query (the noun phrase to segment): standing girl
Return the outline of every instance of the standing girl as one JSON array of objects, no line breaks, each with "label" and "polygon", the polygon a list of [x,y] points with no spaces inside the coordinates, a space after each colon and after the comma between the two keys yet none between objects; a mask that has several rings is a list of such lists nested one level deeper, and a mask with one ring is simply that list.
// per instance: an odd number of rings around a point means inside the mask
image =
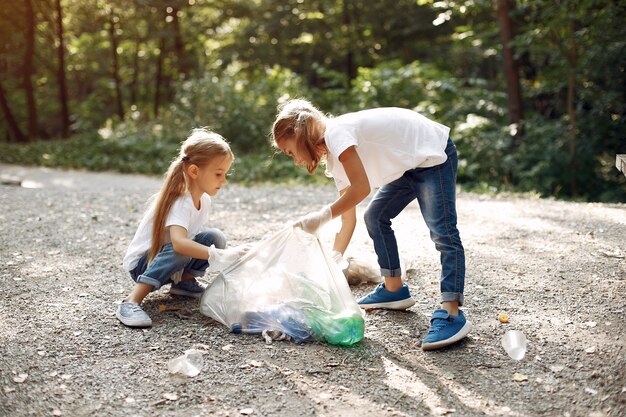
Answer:
[{"label": "standing girl", "polygon": [[365,221],[368,232],[373,241],[384,281],[372,292],[357,301],[362,308],[381,308],[404,310],[414,305],[407,285],[402,282],[398,249],[391,222],[412,200],[417,199],[423,217],[430,231],[431,238],[440,254],[442,270],[440,284],[442,308],[434,310],[429,331],[422,341],[422,349],[427,350],[443,347],[462,339],[470,332],[471,325],[459,308],[463,301],[465,270],[464,250],[456,224],[455,185],[458,161],[456,149],[449,137],[449,128],[433,121],[411,110],[398,108],[377,108],[346,114],[333,118],[327,117],[306,100],[291,100],[281,107],[272,129],[273,145],[292,158],[297,165],[305,167],[310,174],[314,173],[321,161],[325,160],[327,171],[334,179],[340,196],[335,202],[299,219],[296,224],[312,234],[334,217],[341,216],[342,225],[334,240],[333,250],[343,254],[348,246],[356,224],[356,206],[369,195],[372,188],[379,188],[365,212]]},{"label": "standing girl", "polygon": [[131,327],[148,327],[152,325],[151,319],[139,306],[148,294],[166,284],[171,283],[170,293],[197,298],[201,296],[205,288],[194,279],[205,274],[205,269],[220,270],[236,260],[241,254],[241,248],[225,249],[227,239],[218,228],[201,231],[208,217],[211,200],[227,182],[226,176],[235,158],[227,142],[219,135],[204,129],[194,129],[182,145],[178,157],[172,161],[167,172],[164,185],[143,217],[123,260],[124,267],[136,283],[133,290],[119,305],[116,316],[125,325]]}]

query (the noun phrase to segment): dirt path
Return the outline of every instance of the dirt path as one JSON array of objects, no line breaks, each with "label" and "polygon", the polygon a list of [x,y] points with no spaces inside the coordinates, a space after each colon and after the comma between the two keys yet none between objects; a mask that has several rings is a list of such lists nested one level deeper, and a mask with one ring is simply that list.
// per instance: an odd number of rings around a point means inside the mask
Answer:
[{"label": "dirt path", "polygon": [[[438,296],[438,258],[415,204],[394,221],[407,271],[407,281],[418,304],[404,313],[379,311],[366,315],[366,339],[350,348],[314,343],[275,342],[268,346],[261,337],[231,334],[225,327],[200,314],[196,303],[168,296],[166,288],[150,296],[144,304],[155,325],[149,330],[134,330],[123,327],[114,316],[116,305],[133,284],[121,268],[121,259],[141,215],[145,199],[160,187],[160,179],[124,175],[71,172],[0,165],[0,174],[20,177],[23,186],[0,184],[0,416],[198,416],[411,416],[434,415],[469,416],[622,416],[626,414],[626,360],[624,315],[626,304],[626,205],[584,204],[521,198],[493,198],[461,193],[458,200],[459,226],[467,253],[466,312],[475,327],[469,338],[455,347],[433,352],[423,352],[418,345]],[[233,244],[257,240],[280,229],[283,224],[335,197],[333,188],[259,186],[248,188],[230,185],[215,198],[213,224],[226,232]],[[168,374],[167,362],[193,346],[207,351],[202,374],[192,379]],[[499,343],[507,329],[520,329],[529,338],[528,353],[520,362],[508,358]],[[350,252],[374,255],[364,227],[360,224]],[[355,297],[367,292],[372,286],[352,287]],[[510,315],[510,324],[501,324],[496,317],[502,312]],[[322,235],[323,242],[331,241],[332,225]],[[181,310],[159,312],[160,305]]]}]

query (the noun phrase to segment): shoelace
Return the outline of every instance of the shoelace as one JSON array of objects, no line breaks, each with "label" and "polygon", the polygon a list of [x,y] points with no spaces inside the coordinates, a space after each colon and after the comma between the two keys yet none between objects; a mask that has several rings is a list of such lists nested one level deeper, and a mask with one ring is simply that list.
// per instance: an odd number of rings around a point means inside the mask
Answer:
[{"label": "shoelace", "polygon": [[429,334],[432,333],[438,332],[439,330],[445,326],[445,322],[450,320],[450,318],[447,319],[437,318],[432,323],[428,332]]},{"label": "shoelace", "polygon": [[141,305],[135,304],[130,304],[129,309],[131,313],[143,312],[143,311],[140,306]]}]

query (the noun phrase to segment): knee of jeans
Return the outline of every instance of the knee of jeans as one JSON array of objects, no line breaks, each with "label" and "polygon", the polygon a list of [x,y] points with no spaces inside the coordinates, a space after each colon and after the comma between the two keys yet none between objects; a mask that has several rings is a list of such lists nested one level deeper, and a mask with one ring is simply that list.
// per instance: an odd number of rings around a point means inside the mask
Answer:
[{"label": "knee of jeans", "polygon": [[379,222],[378,217],[371,208],[367,208],[365,212],[363,218],[364,218],[364,222],[369,233],[371,233],[374,229],[375,231],[375,225]]},{"label": "knee of jeans", "polygon": [[221,249],[225,248],[227,241],[226,237],[222,231],[216,228],[212,228],[198,234],[194,239],[197,242],[207,246],[215,245],[216,248]]},{"label": "knee of jeans", "polygon": [[432,235],[432,239],[435,244],[435,246],[438,251],[447,250],[463,250],[463,246],[458,233],[451,236],[437,235]]}]

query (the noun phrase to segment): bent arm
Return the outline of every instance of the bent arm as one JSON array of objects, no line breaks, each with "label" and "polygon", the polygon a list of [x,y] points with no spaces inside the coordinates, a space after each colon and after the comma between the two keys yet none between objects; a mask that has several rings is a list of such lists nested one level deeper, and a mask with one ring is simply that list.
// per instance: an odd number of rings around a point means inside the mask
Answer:
[{"label": "bent arm", "polygon": [[344,151],[339,157],[339,160],[342,164],[350,182],[349,186],[345,188],[340,196],[335,202],[331,204],[331,209],[333,218],[337,217],[349,210],[354,208],[369,195],[371,188],[364,167],[355,147],[351,146]]},{"label": "bent arm", "polygon": [[178,254],[196,259],[208,259],[208,247],[192,240],[188,238],[186,229],[180,226],[173,225],[169,227],[170,235],[174,251]]},{"label": "bent arm", "polygon": [[367,176],[361,160],[354,146],[350,146],[339,157],[350,183],[348,187],[340,191],[340,197],[331,205],[331,209],[333,217],[341,216],[342,222],[342,227],[335,237],[333,249],[343,254],[348,246],[354,231],[356,223],[356,206],[368,196],[371,190]]}]

